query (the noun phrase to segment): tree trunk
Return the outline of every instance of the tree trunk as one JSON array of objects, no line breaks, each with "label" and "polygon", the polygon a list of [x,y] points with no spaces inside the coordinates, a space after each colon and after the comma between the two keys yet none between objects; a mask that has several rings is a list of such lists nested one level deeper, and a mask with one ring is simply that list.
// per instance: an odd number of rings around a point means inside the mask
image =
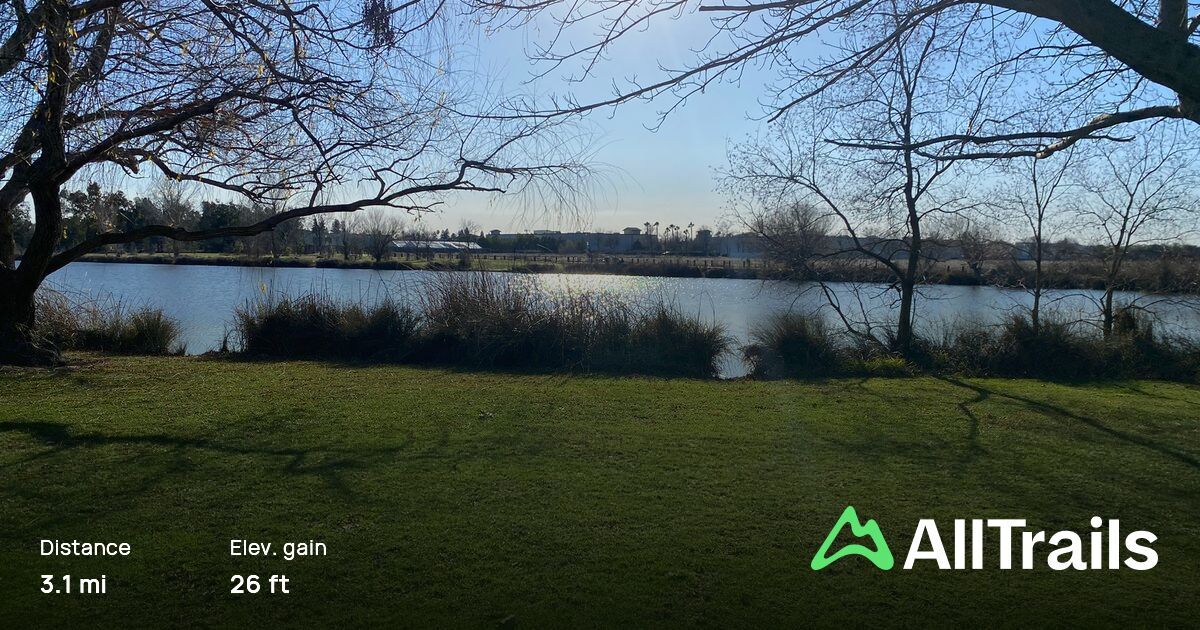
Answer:
[{"label": "tree trunk", "polygon": [[912,234],[906,267],[900,279],[901,296],[896,334],[896,350],[903,356],[907,357],[911,356],[914,334],[913,330],[915,286],[920,259],[921,241],[919,223],[914,222],[912,226]]},{"label": "tree trunk", "polygon": [[1114,297],[1113,295],[1114,291],[1111,285],[1106,288],[1102,301],[1102,327],[1104,336],[1106,339],[1110,337],[1113,331],[1114,319],[1113,305]]},{"label": "tree trunk", "polygon": [[54,185],[43,184],[30,187],[36,218],[35,231],[19,267],[0,271],[0,363],[20,365],[59,365],[64,362],[56,350],[40,346],[34,331],[36,311],[35,296],[46,275],[47,266],[57,244],[62,222],[61,204],[58,187]]},{"label": "tree trunk", "polygon": [[16,249],[16,244],[14,235],[13,208],[0,202],[0,269],[9,270],[15,267]]},{"label": "tree trunk", "polygon": [[1117,244],[1112,249],[1112,258],[1108,265],[1103,296],[1101,305],[1102,325],[1103,334],[1106,340],[1112,335],[1115,317],[1114,308],[1114,295],[1121,270],[1124,254],[1124,244],[1127,244],[1132,237],[1126,230],[1126,224],[1122,223]]},{"label": "tree trunk", "polygon": [[896,335],[896,349],[902,356],[908,356],[911,350],[913,334],[912,329],[912,320],[914,285],[910,274],[906,272],[905,276],[901,281],[901,296]]},{"label": "tree trunk", "polygon": [[896,349],[902,356],[910,357],[912,349],[914,336],[913,330],[915,285],[920,262],[922,243],[921,229],[919,216],[915,210],[915,203],[910,203],[909,220],[911,234],[906,266],[900,280],[901,297],[896,334]]},{"label": "tree trunk", "polygon": [[1034,276],[1033,289],[1033,303],[1030,315],[1031,320],[1032,332],[1036,338],[1040,332],[1040,305],[1042,294],[1042,263],[1043,251],[1040,228],[1036,238],[1035,245]]},{"label": "tree trunk", "polygon": [[36,286],[31,288],[18,281],[15,271],[0,271],[0,364],[30,366],[40,366],[59,365],[64,362],[57,351],[39,346],[34,334],[34,328],[36,309],[35,300]]},{"label": "tree trunk", "polygon": [[1040,305],[1042,292],[1040,282],[1040,264],[1035,270],[1035,284],[1033,292],[1033,302],[1030,314],[1031,323],[1033,335],[1036,337],[1040,334]]}]

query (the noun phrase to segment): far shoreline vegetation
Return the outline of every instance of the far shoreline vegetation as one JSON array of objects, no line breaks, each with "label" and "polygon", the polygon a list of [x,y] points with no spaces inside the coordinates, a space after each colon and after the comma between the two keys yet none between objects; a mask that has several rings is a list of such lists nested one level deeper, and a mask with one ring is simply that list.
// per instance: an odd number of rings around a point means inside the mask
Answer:
[{"label": "far shoreline vegetation", "polygon": [[[664,277],[764,280],[792,280],[790,271],[767,260],[654,254],[601,255],[482,252],[469,254],[395,254],[377,261],[369,256],[340,257],[305,254],[262,255],[191,252],[178,254],[109,252],[85,255],[78,261],[96,263],[295,268],[360,269],[399,271],[480,271],[537,274],[590,274]],[[1127,262],[1118,281],[1121,290],[1180,295],[1200,294],[1200,258],[1177,256]],[[987,261],[980,263],[952,260],[928,264],[920,284],[1022,289],[1030,285],[1031,266],[1015,261]],[[1043,263],[1043,289],[1104,291],[1106,283],[1103,264],[1075,260]],[[855,261],[842,264],[828,261],[821,279],[831,282],[889,283],[892,277],[879,266]]]},{"label": "far shoreline vegetation", "polygon": [[[741,230],[715,229],[694,223],[680,225],[646,221],[618,232],[537,230],[506,234],[465,220],[458,229],[440,228],[377,208],[286,221],[265,232],[188,243],[156,235],[133,243],[104,246],[75,258],[81,262],[272,267],[589,274],[895,284],[906,267],[911,240],[837,232],[830,221],[807,204],[795,203],[732,217]],[[913,282],[917,285],[985,286],[1026,290],[1052,289],[1143,292],[1157,294],[1200,294],[1200,246],[1178,239],[1137,241],[1123,237],[1117,246],[1036,235],[1031,241],[1004,239],[998,224],[962,221],[952,216],[923,237]],[[122,225],[132,230],[158,222],[198,230],[219,230],[262,219],[277,210],[244,203],[203,200],[194,203],[180,183],[163,179],[145,196],[135,196],[91,182],[83,189],[63,191],[63,249],[94,238],[107,226]],[[13,223],[18,253],[25,248],[34,230],[28,207],[20,206]],[[737,194],[749,199],[762,192],[752,188]]]}]

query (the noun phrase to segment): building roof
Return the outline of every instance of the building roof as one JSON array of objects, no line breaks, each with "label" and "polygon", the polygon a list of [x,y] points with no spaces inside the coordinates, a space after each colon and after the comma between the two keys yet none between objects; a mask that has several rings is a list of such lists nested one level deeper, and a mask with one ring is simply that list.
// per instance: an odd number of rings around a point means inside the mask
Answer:
[{"label": "building roof", "polygon": [[479,250],[483,249],[477,243],[471,242],[443,241],[427,241],[405,240],[398,240],[392,242],[392,247],[399,250],[426,250],[444,252],[472,250]]}]

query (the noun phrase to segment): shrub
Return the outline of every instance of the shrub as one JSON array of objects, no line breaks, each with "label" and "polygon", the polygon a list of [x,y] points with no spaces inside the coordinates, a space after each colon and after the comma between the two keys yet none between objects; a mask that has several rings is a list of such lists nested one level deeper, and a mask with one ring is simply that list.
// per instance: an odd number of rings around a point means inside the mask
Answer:
[{"label": "shrub", "polygon": [[294,298],[267,299],[251,302],[236,310],[234,316],[234,331],[242,352],[248,355],[261,357],[334,359],[396,362],[404,360],[412,351],[419,319],[411,310],[388,299],[371,306],[360,304],[340,304],[327,297],[312,294]]},{"label": "shrub", "polygon": [[281,298],[249,304],[235,313],[234,329],[242,351],[249,356],[401,362],[502,369],[599,372],[712,377],[729,344],[720,327],[681,314],[661,304],[645,308],[613,303],[594,293],[554,295],[536,289],[536,285],[504,281],[503,277],[481,273],[442,275],[424,289],[419,312],[387,301],[375,306],[343,305],[324,297]]},{"label": "shrub", "polygon": [[988,328],[978,325],[960,330],[933,347],[937,358],[932,365],[934,370],[964,374],[1068,380],[1104,378],[1154,378],[1195,381],[1200,363],[1200,353],[1193,343],[1181,339],[1167,338],[1155,334],[1150,323],[1133,311],[1126,311],[1119,316],[1113,332],[1107,339],[1097,331],[1074,324],[1043,317],[1036,330],[1030,318],[1024,315],[1012,316],[996,327]]},{"label": "shrub", "polygon": [[1042,317],[1036,330],[1029,318],[1023,315],[1013,315],[1002,325],[992,348],[983,358],[990,363],[987,372],[994,375],[1032,377],[1073,380],[1104,375],[1106,366],[1098,361],[1099,357],[1096,352],[1098,339],[1089,339],[1087,335],[1071,324]]},{"label": "shrub", "polygon": [[1187,381],[1196,381],[1200,375],[1200,349],[1194,341],[1186,338],[1157,335],[1149,320],[1133,309],[1125,309],[1117,314],[1113,335],[1101,344],[1099,361],[1106,365],[1119,367],[1120,371],[1112,375]]},{"label": "shrub", "polygon": [[913,340],[908,354],[902,358],[895,352],[891,336],[878,342],[832,333],[820,319],[793,315],[775,316],[753,331],[754,342],[743,350],[754,377],[808,377],[832,375],[895,376],[910,375],[916,370],[972,376],[1028,377],[1055,380],[1073,380],[1107,378],[1150,378],[1195,382],[1200,376],[1200,347],[1194,341],[1156,335],[1149,321],[1135,311],[1127,310],[1119,316],[1113,333],[1107,338],[1085,325],[1043,318],[1036,330],[1028,316],[1016,315],[995,326],[968,323],[946,328],[940,336],[919,336]]},{"label": "shrub", "polygon": [[842,371],[845,356],[828,324],[821,317],[788,312],[771,316],[767,321],[753,328],[751,332],[752,343],[743,349],[743,356],[749,365],[751,375],[761,377],[796,377],[830,375]]},{"label": "shrub", "polygon": [[577,293],[553,295],[537,290],[535,283],[519,284],[500,280],[489,274],[443,276],[428,289],[424,297],[423,359],[430,362],[482,367],[608,372],[707,377],[716,375],[718,359],[728,349],[728,341],[719,327],[682,314],[664,304],[655,304],[645,307],[614,303],[597,294]]},{"label": "shrub", "polygon": [[[608,341],[593,361],[597,369],[604,371],[632,371],[645,374],[675,375],[702,378],[717,376],[719,359],[728,351],[730,343],[721,326],[704,322],[697,317],[688,316],[668,305],[660,303],[635,312],[632,321],[631,329],[622,346],[622,352],[612,353],[613,342],[620,339],[610,325],[604,336]],[[620,357],[620,362],[613,361],[614,354]]]},{"label": "shrub", "polygon": [[923,338],[919,346],[924,349],[928,369],[965,375],[985,375],[992,369],[991,360],[996,348],[997,340],[994,328],[974,323],[965,323],[947,328],[938,342]]},{"label": "shrub", "polygon": [[34,334],[43,342],[64,350],[72,349],[108,352],[117,354],[148,355],[182,354],[186,351],[181,339],[181,330],[177,321],[165,315],[161,309],[146,307],[128,311],[120,302],[73,300],[67,294],[46,290],[38,293],[37,318]]}]

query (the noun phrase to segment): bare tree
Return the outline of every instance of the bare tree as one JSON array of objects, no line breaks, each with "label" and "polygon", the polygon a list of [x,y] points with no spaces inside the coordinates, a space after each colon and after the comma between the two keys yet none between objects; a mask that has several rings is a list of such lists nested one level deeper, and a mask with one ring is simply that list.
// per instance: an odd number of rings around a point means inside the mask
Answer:
[{"label": "bare tree", "polygon": [[[33,343],[34,295],[46,276],[97,248],[155,237],[186,241],[260,234],[299,217],[378,206],[402,209],[428,208],[446,191],[524,192],[561,203],[573,201],[571,184],[584,170],[570,140],[547,142],[558,122],[506,116],[507,109],[450,64],[447,20],[457,19],[451,3],[391,3],[368,0],[356,3],[222,2],[212,0],[16,0],[0,5],[0,265],[0,362],[57,362],[57,354]],[[307,201],[248,224],[204,231],[166,224],[107,229],[68,248],[60,248],[63,216],[60,193],[67,181],[100,168],[134,175],[148,170],[259,204],[282,196],[303,195]],[[13,238],[13,211],[27,197],[32,200],[35,228],[18,267]]]},{"label": "bare tree", "polygon": [[997,193],[1000,215],[1019,221],[1024,231],[1020,232],[1014,247],[1015,263],[1020,267],[1022,259],[1029,261],[1033,268],[1032,279],[1025,288],[1032,300],[1029,314],[1032,331],[1036,336],[1041,330],[1043,299],[1045,288],[1045,257],[1054,218],[1066,215],[1063,196],[1070,190],[1069,173],[1073,163],[1074,151],[1068,150],[1048,159],[1021,159],[1010,165],[1008,171],[1015,176]]},{"label": "bare tree", "polygon": [[985,213],[980,212],[972,215],[956,215],[944,225],[946,232],[945,245],[957,248],[963,262],[971,272],[976,284],[983,284],[987,276],[988,263],[993,262],[999,257],[998,235]]},{"label": "bare tree", "polygon": [[481,235],[482,228],[478,222],[464,218],[460,222],[457,235],[462,238],[469,238]]},{"label": "bare tree", "polygon": [[360,216],[350,213],[343,213],[341,216],[339,238],[338,246],[344,260],[349,260],[355,253],[356,237],[356,233],[360,225]]},{"label": "bare tree", "polygon": [[830,215],[807,202],[795,201],[779,203],[769,199],[754,199],[744,200],[744,196],[753,196],[753,192],[736,187],[729,192],[731,198],[748,203],[748,208],[735,210],[735,219],[748,231],[763,243],[765,256],[785,271],[789,280],[796,282],[805,282],[819,279],[822,275],[819,266],[828,251],[833,225]]},{"label": "bare tree", "polygon": [[[172,177],[160,176],[155,182],[152,195],[153,200],[157,205],[164,225],[179,228],[190,228],[194,220],[194,210],[188,200],[190,187],[189,183]],[[180,240],[170,239],[173,258],[178,258],[181,244]]]},{"label": "bare tree", "polygon": [[1098,251],[1104,266],[1104,288],[1099,303],[1102,330],[1107,337],[1112,334],[1117,311],[1114,294],[1123,288],[1122,273],[1131,250],[1138,246],[1179,239],[1194,229],[1194,219],[1200,205],[1196,190],[1200,183],[1195,166],[1198,154],[1194,147],[1176,134],[1151,131],[1129,144],[1103,153],[1094,160],[1095,166],[1084,175],[1082,186],[1086,193],[1076,211],[1082,226],[1094,234],[1099,244]]},{"label": "bare tree", "polygon": [[[944,159],[1004,156],[1044,156],[1088,138],[1110,138],[1114,127],[1141,120],[1182,119],[1200,123],[1200,15],[1188,13],[1195,4],[1182,0],[780,0],[767,2],[720,0],[604,0],[599,2],[472,0],[478,10],[497,23],[524,24],[543,16],[542,24],[558,24],[535,54],[553,70],[577,63],[577,81],[596,74],[604,58],[620,41],[697,11],[709,15],[712,31],[692,59],[677,67],[661,67],[657,78],[616,87],[611,97],[585,102],[565,98],[567,108],[581,110],[664,96],[671,100],[663,116],[718,81],[741,82],[746,67],[769,67],[781,73],[765,99],[769,117],[776,120],[793,107],[891,57],[913,31],[940,17],[943,44],[955,48],[954,67],[979,88],[1008,87],[1028,97],[997,99],[982,95],[971,101],[956,130],[915,140],[909,148]],[[899,139],[844,137],[831,139],[855,146],[898,148]],[[1056,125],[1040,126],[1051,110]],[[945,152],[947,143],[971,150]]]},{"label": "bare tree", "polygon": [[379,208],[374,208],[365,212],[361,218],[360,223],[365,251],[377,262],[382,261],[390,252],[394,243],[402,234],[404,227],[403,220],[394,214]]},{"label": "bare tree", "polygon": [[[830,91],[803,116],[786,117],[768,142],[743,144],[733,149],[727,181],[742,189],[807,203],[831,219],[838,233],[837,243],[824,256],[871,261],[892,276],[898,304],[896,321],[887,344],[902,354],[910,353],[914,339],[915,295],[923,264],[927,258],[925,226],[927,217],[960,211],[967,203],[947,182],[959,162],[928,157],[914,148],[921,137],[941,132],[949,105],[945,85],[935,80],[938,59],[948,51],[940,45],[939,20],[934,18],[918,29],[908,32],[889,58],[866,68],[839,90]],[[892,139],[888,149],[836,147],[820,140],[831,132]],[[852,325],[827,288],[824,292],[849,329]],[[866,330],[850,330],[859,336],[871,337],[872,323],[866,322]]]}]

